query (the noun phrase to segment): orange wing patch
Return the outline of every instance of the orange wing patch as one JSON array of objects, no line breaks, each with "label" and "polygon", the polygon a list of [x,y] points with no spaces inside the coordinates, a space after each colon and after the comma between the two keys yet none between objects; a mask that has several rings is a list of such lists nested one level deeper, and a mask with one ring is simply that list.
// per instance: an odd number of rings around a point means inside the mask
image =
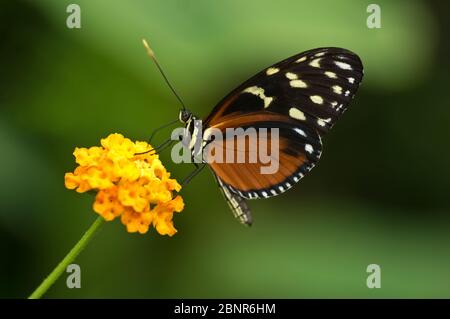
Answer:
[{"label": "orange wing patch", "polygon": [[[235,136],[232,144],[228,138],[223,141],[214,141],[208,144],[205,150],[205,158],[214,172],[223,182],[240,195],[247,198],[255,198],[259,195],[266,197],[272,196],[283,192],[291,187],[295,182],[301,178],[299,169],[310,162],[305,153],[293,153],[287,151],[290,146],[290,142],[287,138],[280,136],[278,143],[279,151],[277,152],[272,148],[271,139],[271,134],[269,133],[264,137],[259,136],[256,143],[254,137],[250,134],[243,136]],[[265,154],[264,158],[261,157],[260,148],[265,142],[265,146],[263,152]]]}]

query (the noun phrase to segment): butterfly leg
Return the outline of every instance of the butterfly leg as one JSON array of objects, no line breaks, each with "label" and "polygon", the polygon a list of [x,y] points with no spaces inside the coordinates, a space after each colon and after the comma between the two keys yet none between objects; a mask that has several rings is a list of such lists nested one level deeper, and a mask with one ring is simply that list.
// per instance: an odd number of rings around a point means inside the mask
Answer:
[{"label": "butterfly leg", "polygon": [[148,143],[152,143],[151,142],[153,138],[156,134],[158,132],[163,129],[172,125],[178,122],[180,120],[174,120],[155,129],[153,131],[151,134],[149,140],[148,138]]},{"label": "butterfly leg", "polygon": [[182,180],[181,185],[183,187],[187,185],[197,174],[201,172],[206,165],[205,163],[200,164],[200,165],[196,163],[193,163],[195,167],[195,169],[186,177]]},{"label": "butterfly leg", "polygon": [[[134,155],[140,155],[155,151],[156,154],[159,151],[157,150],[162,151],[168,144],[169,146],[171,145],[170,141],[172,140],[170,139],[167,140],[162,143],[162,144],[155,148],[148,150],[144,152],[137,153]],[[178,122],[178,120],[174,120],[155,129],[152,132],[149,139],[148,138],[148,143],[150,144],[157,132]]]},{"label": "butterfly leg", "polygon": [[135,155],[140,155],[145,154],[151,152],[153,152],[153,154],[156,154],[161,152],[171,146],[175,141],[169,138],[161,144],[149,150],[143,152],[135,153]]}]

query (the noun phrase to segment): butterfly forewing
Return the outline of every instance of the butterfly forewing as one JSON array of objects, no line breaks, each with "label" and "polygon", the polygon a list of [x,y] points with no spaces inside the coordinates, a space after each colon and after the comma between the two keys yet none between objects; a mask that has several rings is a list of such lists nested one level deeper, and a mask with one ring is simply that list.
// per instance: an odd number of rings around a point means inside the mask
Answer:
[{"label": "butterfly forewing", "polygon": [[205,126],[212,126],[230,116],[242,116],[248,113],[264,110],[270,112],[278,113],[297,120],[317,129],[322,134],[328,131],[335,123],[338,117],[344,112],[359,86],[363,73],[362,63],[358,56],[350,51],[338,48],[320,48],[301,53],[268,67],[254,76],[234,90],[219,103],[205,121]]}]

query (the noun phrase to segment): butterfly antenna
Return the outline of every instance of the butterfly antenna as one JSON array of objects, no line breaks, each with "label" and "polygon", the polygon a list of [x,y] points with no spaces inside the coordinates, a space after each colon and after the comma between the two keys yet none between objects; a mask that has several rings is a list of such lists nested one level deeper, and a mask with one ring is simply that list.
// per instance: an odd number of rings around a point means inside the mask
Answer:
[{"label": "butterfly antenna", "polygon": [[163,77],[165,81],[178,100],[182,106],[183,110],[187,109],[186,108],[184,103],[171,84],[168,79],[161,67],[153,51],[146,40],[144,38],[142,41],[144,46],[146,49],[147,53],[152,59],[156,65],[159,71]]}]

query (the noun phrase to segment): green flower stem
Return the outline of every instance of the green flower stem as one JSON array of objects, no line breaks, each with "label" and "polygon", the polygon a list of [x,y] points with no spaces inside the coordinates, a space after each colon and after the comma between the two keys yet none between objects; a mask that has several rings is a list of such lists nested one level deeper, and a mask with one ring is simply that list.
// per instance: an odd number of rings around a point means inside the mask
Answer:
[{"label": "green flower stem", "polygon": [[76,244],[64,258],[36,289],[29,297],[29,299],[38,299],[42,297],[46,292],[56,281],[66,269],[68,265],[72,263],[79,254],[86,246],[100,227],[104,222],[103,217],[99,216]]}]

